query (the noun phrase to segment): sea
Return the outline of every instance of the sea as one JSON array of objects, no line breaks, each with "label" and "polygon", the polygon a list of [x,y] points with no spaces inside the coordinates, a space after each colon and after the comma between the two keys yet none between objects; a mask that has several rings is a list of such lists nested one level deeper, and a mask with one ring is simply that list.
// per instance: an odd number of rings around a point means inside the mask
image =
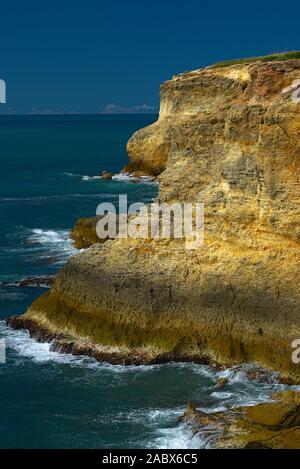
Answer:
[{"label": "sea", "polygon": [[[76,357],[51,351],[51,344],[37,342],[24,331],[13,331],[5,325],[5,317],[23,314],[35,298],[45,292],[46,286],[24,286],[22,280],[32,277],[53,276],[76,252],[68,233],[78,218],[95,215],[97,205],[102,202],[116,203],[119,194],[127,194],[129,203],[153,201],[158,191],[157,184],[147,180],[133,180],[119,173],[127,162],[126,142],[135,131],[156,121],[157,115],[84,115],[2,116],[0,118],[0,338],[5,340],[6,362],[0,364],[0,448],[148,448],[179,449],[212,448],[217,436],[213,429],[207,428],[195,436],[192,429],[178,421],[190,400],[196,401],[197,407],[207,413],[227,410],[239,405],[251,405],[269,400],[272,392],[283,388],[275,375],[263,383],[248,380],[247,370],[257,367],[254,363],[220,370],[193,363],[173,363],[150,366],[119,366],[97,362],[85,356]],[[225,376],[229,378],[228,384],[220,391],[213,388],[218,379]],[[114,180],[104,181],[98,177],[104,169],[115,174]]]}]

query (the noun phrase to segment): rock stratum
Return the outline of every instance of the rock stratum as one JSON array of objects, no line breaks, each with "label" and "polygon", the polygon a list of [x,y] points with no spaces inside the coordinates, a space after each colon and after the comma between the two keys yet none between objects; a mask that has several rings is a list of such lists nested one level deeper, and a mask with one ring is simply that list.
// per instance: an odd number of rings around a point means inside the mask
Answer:
[{"label": "rock stratum", "polygon": [[171,360],[193,360],[206,363],[234,364],[244,362],[255,362],[279,371],[284,375],[300,383],[300,366],[291,362],[292,342],[300,336],[300,294],[299,289],[300,205],[299,175],[300,165],[300,105],[292,100],[293,81],[300,78],[300,59],[283,61],[242,63],[226,67],[209,67],[179,75],[161,85],[161,106],[158,122],[135,133],[128,144],[129,162],[127,170],[157,175],[160,183],[158,200],[169,202],[205,202],[205,245],[199,250],[186,250],[184,240],[118,239],[95,245],[71,258],[58,274],[52,289],[34,301],[24,316],[7,320],[14,327],[24,327],[41,340],[51,337],[55,348],[76,353],[87,351],[98,358],[123,363],[150,363]]}]

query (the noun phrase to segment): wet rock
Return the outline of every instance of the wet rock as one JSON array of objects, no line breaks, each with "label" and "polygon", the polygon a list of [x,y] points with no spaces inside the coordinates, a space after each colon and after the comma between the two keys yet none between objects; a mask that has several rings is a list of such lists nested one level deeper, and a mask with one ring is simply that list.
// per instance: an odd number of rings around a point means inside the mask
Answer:
[{"label": "wet rock", "polygon": [[41,277],[28,277],[17,281],[9,282],[1,282],[0,285],[6,286],[25,287],[36,287],[49,288],[53,285],[55,278],[54,276],[43,276]]},{"label": "wet rock", "polygon": [[213,387],[214,390],[218,390],[223,388],[228,382],[228,378],[227,377],[223,377],[222,379],[221,377]]},{"label": "wet rock", "polygon": [[82,249],[90,247],[92,245],[101,241],[97,236],[96,227],[98,221],[101,217],[89,217],[87,218],[82,218],[78,219],[75,225],[70,234],[70,235],[74,242],[74,246],[78,249]]},{"label": "wet rock", "polygon": [[[81,355],[93,358],[97,361],[102,362],[107,362],[113,364],[119,364],[124,366],[135,365],[146,365],[161,364],[173,361],[187,361],[192,357],[187,357],[165,354],[157,356],[153,356],[146,350],[142,350],[128,349],[127,347],[113,346],[106,346],[92,342],[87,339],[83,340],[70,334],[70,333],[53,328],[52,325],[46,322],[40,322],[25,315],[21,316],[13,316],[6,319],[6,324],[13,329],[18,330],[27,330],[30,336],[34,338],[39,342],[51,342],[51,350],[62,353],[70,353],[76,356]],[[197,361],[202,364],[207,364],[204,356],[202,360],[197,357],[197,360],[190,360],[194,362]]]},{"label": "wet rock", "polygon": [[105,171],[103,171],[100,175],[101,179],[106,180],[112,180],[112,178],[113,174],[109,172]]},{"label": "wet rock", "polygon": [[28,331],[31,337],[34,337],[37,341],[42,343],[45,342],[51,342],[58,334],[52,332],[48,329],[44,327],[36,322],[28,318],[24,318],[19,316],[13,316],[6,319],[6,324],[13,329],[17,330],[21,330],[23,329]]},{"label": "wet rock", "polygon": [[300,425],[300,406],[292,402],[286,402],[278,401],[280,402],[268,403],[263,403],[246,409],[246,417],[251,423],[262,425],[268,428],[273,430],[277,430],[281,428],[287,428],[296,426]]},{"label": "wet rock", "polygon": [[262,368],[258,368],[256,369],[251,369],[245,370],[245,374],[246,378],[250,381],[254,381],[258,383],[262,383],[271,384],[275,382],[279,377],[275,375],[271,372],[269,370],[265,370]]},{"label": "wet rock", "polygon": [[255,364],[243,364],[241,365],[237,365],[231,368],[230,372],[229,379],[237,379],[243,381],[247,381],[264,384],[272,384],[286,381],[279,375],[281,374],[270,369],[264,368],[262,366]]},{"label": "wet rock", "polygon": [[[82,218],[78,219],[74,227],[71,231],[70,235],[74,242],[74,246],[78,249],[84,249],[89,247],[97,243],[103,244],[105,242],[109,239],[109,237],[103,238],[99,238],[97,234],[96,227],[98,222],[103,216],[92,217]],[[117,218],[117,231],[118,229],[118,216]]]},{"label": "wet rock", "polygon": [[273,402],[261,403],[254,406],[233,409],[229,411],[210,414],[206,414],[201,411],[196,410],[195,405],[189,405],[187,410],[179,420],[190,425],[194,433],[199,434],[204,439],[208,425],[210,433],[215,429],[215,434],[214,447],[219,448],[267,449],[300,449],[300,391],[289,390],[285,392],[273,393]]}]

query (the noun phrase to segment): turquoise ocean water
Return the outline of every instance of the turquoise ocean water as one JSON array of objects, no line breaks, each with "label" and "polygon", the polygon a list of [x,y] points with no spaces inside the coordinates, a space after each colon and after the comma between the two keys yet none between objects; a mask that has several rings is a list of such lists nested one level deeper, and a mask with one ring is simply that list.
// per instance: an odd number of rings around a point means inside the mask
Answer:
[{"label": "turquoise ocean water", "polygon": [[[176,420],[184,411],[188,400],[194,399],[204,411],[222,410],[237,405],[255,403],[269,398],[271,392],[281,385],[250,383],[245,376],[245,367],[217,372],[208,367],[194,364],[170,364],[145,367],[124,367],[98,363],[85,357],[74,357],[51,352],[49,344],[39,344],[23,331],[12,331],[5,326],[4,319],[12,314],[22,314],[33,299],[46,290],[39,287],[19,287],[18,281],[29,276],[53,275],[75,251],[69,239],[69,231],[78,217],[94,215],[99,202],[116,202],[119,194],[127,194],[129,202],[151,201],[157,192],[157,186],[149,183],[134,184],[124,180],[104,181],[94,177],[105,169],[117,174],[127,161],[125,143],[134,131],[155,121],[157,116],[137,115],[117,116],[0,116],[0,336],[6,340],[7,354],[6,364],[0,364],[0,448],[189,448],[208,447],[215,437],[208,429],[200,439]],[[212,390],[213,383],[224,374],[231,378],[229,384],[220,392]]]}]

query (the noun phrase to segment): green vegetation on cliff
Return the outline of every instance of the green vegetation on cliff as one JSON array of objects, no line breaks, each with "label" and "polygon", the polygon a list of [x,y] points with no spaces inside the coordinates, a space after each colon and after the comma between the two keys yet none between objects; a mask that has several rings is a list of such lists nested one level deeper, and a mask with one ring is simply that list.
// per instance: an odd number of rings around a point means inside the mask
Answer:
[{"label": "green vegetation on cliff", "polygon": [[233,65],[236,65],[245,63],[245,64],[253,62],[264,62],[279,61],[283,61],[295,59],[300,59],[300,51],[290,51],[292,52],[278,53],[264,56],[244,58],[218,62],[212,65],[211,68],[226,67]]}]

